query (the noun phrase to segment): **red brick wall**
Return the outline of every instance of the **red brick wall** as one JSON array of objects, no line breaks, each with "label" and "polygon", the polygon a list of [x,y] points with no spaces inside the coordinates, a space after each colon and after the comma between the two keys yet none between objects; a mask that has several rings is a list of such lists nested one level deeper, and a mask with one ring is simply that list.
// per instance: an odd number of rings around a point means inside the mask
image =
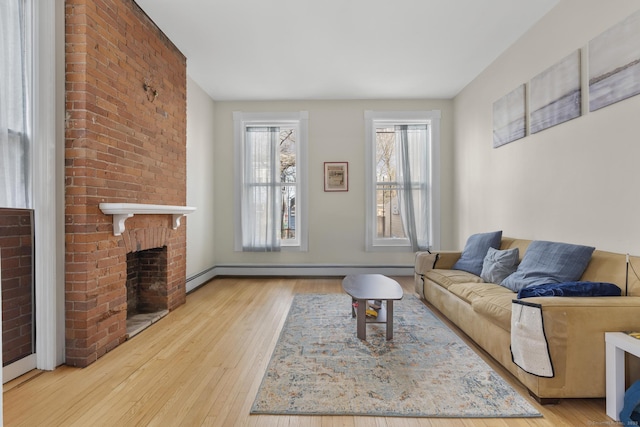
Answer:
[{"label": "red brick wall", "polygon": [[[120,236],[113,236],[111,216],[102,214],[98,206],[100,202],[186,205],[186,59],[132,0],[66,0],[66,107],[67,111],[66,156],[66,364],[85,367],[123,341],[126,329],[126,253],[144,246],[155,247],[158,228],[163,230],[162,244],[167,246],[169,272],[168,306],[171,310],[185,301],[186,260],[186,221],[176,230],[172,230],[170,215],[138,215],[126,221],[127,230]],[[146,84],[157,90],[157,98],[142,87]]]},{"label": "red brick wall", "polygon": [[20,359],[33,353],[33,249],[32,226],[32,214],[30,210],[1,208],[0,213],[0,243],[2,303],[2,314],[3,366]]}]

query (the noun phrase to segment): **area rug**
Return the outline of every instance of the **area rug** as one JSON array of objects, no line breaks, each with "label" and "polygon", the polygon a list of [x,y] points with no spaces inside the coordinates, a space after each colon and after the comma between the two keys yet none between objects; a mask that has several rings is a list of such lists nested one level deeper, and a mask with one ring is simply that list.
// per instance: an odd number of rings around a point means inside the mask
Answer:
[{"label": "area rug", "polygon": [[384,325],[370,323],[367,327],[367,341],[356,338],[356,319],[351,317],[351,298],[345,294],[297,294],[294,299],[251,410],[252,414],[386,416],[421,417],[540,417],[540,413],[518,393],[441,321],[415,295],[406,295],[394,304],[394,339],[386,342]]}]

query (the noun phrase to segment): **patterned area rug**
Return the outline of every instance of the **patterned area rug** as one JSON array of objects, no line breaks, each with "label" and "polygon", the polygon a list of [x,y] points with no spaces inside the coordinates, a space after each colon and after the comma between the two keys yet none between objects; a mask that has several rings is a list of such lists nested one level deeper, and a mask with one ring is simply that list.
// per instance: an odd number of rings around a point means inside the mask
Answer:
[{"label": "patterned area rug", "polygon": [[356,338],[356,319],[351,318],[351,298],[345,294],[300,294],[295,296],[289,313],[252,408],[251,414],[400,416],[409,417],[540,417],[540,413],[495,372],[456,335],[450,330],[414,295],[408,295],[394,304],[394,340],[385,341],[385,325],[371,324],[367,326],[367,342]]}]

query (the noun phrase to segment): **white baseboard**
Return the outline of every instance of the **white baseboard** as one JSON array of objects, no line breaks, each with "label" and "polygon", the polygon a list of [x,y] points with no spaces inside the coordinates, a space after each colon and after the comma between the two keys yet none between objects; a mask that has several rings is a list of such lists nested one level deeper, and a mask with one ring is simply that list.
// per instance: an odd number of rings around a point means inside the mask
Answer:
[{"label": "white baseboard", "polygon": [[201,286],[216,276],[215,267],[211,267],[193,276],[187,277],[186,282],[186,291],[187,293],[192,291],[200,286]]},{"label": "white baseboard", "polygon": [[275,266],[271,265],[220,265],[208,269],[196,275],[187,278],[187,293],[202,285],[216,276],[307,276],[312,277],[317,276],[321,277],[344,276],[351,274],[381,274],[389,276],[412,276],[414,272],[414,266],[361,266],[339,265],[279,265]]}]

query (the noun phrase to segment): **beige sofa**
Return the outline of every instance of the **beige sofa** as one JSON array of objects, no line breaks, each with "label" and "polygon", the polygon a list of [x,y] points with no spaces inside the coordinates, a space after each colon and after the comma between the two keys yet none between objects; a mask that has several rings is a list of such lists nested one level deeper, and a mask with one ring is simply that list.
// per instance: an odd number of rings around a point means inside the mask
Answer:
[{"label": "beige sofa", "polygon": [[[581,280],[614,283],[621,288],[623,296],[591,297],[538,297],[522,299],[528,302],[541,305],[544,330],[554,371],[552,379],[527,373],[513,362],[510,348],[512,300],[516,299],[517,294],[506,288],[496,284],[484,283],[481,278],[470,273],[450,269],[460,256],[462,252],[441,252],[434,266],[432,257],[427,253],[416,254],[415,277],[416,292],[455,324],[474,341],[522,382],[533,396],[543,403],[550,403],[562,398],[584,398],[605,397],[605,349],[604,332],[613,331],[640,330],[640,282],[630,268],[627,287],[629,296],[625,296],[626,269],[626,255],[595,250]],[[520,261],[531,241],[502,237],[501,249],[519,248]],[[631,263],[640,274],[640,258],[631,257]]]}]

